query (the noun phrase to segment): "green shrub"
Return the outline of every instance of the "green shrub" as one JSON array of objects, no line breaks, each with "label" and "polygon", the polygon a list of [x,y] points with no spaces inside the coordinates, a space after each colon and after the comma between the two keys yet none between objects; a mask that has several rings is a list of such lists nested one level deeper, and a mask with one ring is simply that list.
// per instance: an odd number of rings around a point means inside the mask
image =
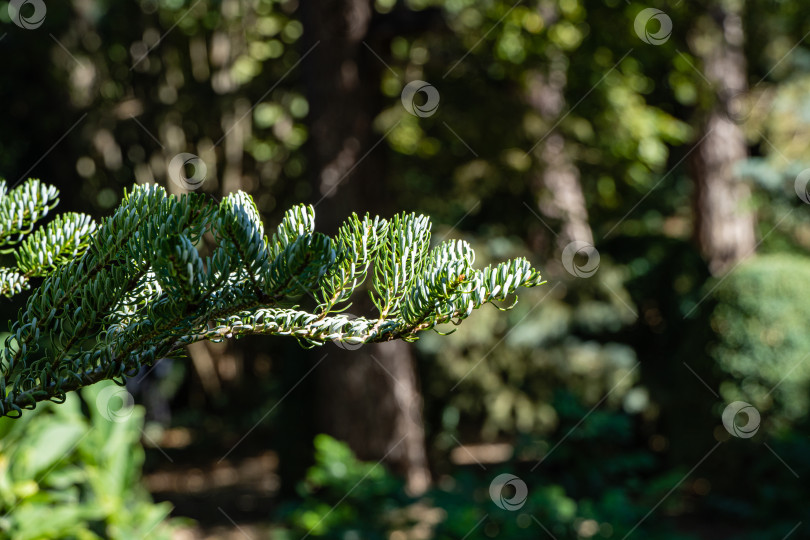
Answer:
[{"label": "green shrub", "polygon": [[366,463],[358,460],[346,444],[321,433],[314,440],[316,464],[309,469],[305,478],[298,486],[297,490],[302,499],[301,503],[283,508],[280,515],[289,528],[278,536],[284,539],[300,538],[305,535],[348,540],[383,540],[388,538],[387,532],[395,528],[398,509],[408,504],[409,498],[404,494],[402,482],[386,470],[382,464]]},{"label": "green shrub", "polygon": [[141,407],[124,407],[115,415],[96,406],[105,406],[104,388],[117,388],[111,382],[104,382],[84,389],[81,394],[84,404],[76,393],[67,395],[64,405],[44,404],[18,420],[0,418],[0,537],[22,540],[59,539],[70,540],[170,538],[174,523],[165,520],[171,509],[167,503],[153,504],[148,494],[139,483],[144,452],[139,443],[144,413]]},{"label": "green shrub", "polygon": [[[455,468],[452,474],[439,477],[435,488],[419,498],[411,498],[404,493],[402,484],[380,464],[360,462],[345,444],[325,435],[315,437],[316,463],[299,486],[301,501],[282,509],[280,516],[286,528],[274,537],[285,540],[299,539],[306,536],[339,540],[381,540],[391,538],[430,538],[436,540],[467,540],[537,538],[545,534],[539,523],[559,539],[602,538],[621,538],[628,533],[656,540],[686,540],[694,537],[669,530],[660,513],[681,509],[683,499],[674,493],[659,510],[658,515],[643,519],[683,477],[685,470],[674,470],[661,474],[651,473],[653,457],[642,451],[629,454],[618,447],[608,450],[617,428],[627,430],[625,414],[596,411],[598,427],[584,435],[590,443],[573,445],[578,451],[564,451],[565,444],[548,464],[549,470],[529,471],[530,464],[512,462],[480,471],[476,468]],[[513,473],[527,484],[527,497],[523,506],[513,511],[501,508],[491,499],[490,484],[499,473]]]},{"label": "green shrub", "polygon": [[810,317],[810,258],[794,255],[780,254],[759,256],[741,265],[719,284],[713,293],[717,303],[710,320],[716,336],[710,352],[722,373],[721,394],[726,401],[742,400],[753,404],[763,415],[763,419],[776,428],[792,422],[808,414],[808,383],[810,379],[810,332],[806,331]]}]

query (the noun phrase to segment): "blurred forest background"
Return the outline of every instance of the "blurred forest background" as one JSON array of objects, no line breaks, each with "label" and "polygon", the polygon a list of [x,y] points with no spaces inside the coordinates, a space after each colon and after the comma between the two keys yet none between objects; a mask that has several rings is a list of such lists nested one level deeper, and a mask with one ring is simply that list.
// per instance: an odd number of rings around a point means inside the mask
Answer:
[{"label": "blurred forest background", "polygon": [[[167,177],[167,162],[183,151],[199,156],[207,169],[200,191],[217,199],[240,188],[252,194],[269,225],[295,202],[315,203],[318,229],[331,233],[348,213],[418,211],[434,218],[434,239],[461,237],[474,244],[481,261],[526,255],[549,280],[506,313],[487,306],[447,337],[427,333],[418,343],[303,349],[288,338],[252,338],[224,344],[194,344],[185,359],[169,359],[126,385],[138,404],[112,422],[94,407],[101,384],[0,426],[0,538],[234,538],[435,539],[522,538],[778,539],[810,537],[808,430],[810,245],[810,19],[804,3],[785,0],[626,0],[133,0],[27,1],[0,8],[1,101],[0,172],[10,183],[34,176],[61,188],[61,208],[105,216],[133,183],[160,183],[176,194],[184,190]],[[738,399],[754,405],[762,421],[754,438],[734,436],[720,421],[725,405]],[[513,474],[529,488],[522,508],[510,509],[489,494],[490,483],[501,473]],[[23,300],[3,304],[2,316],[12,318]],[[423,89],[409,101],[403,90],[412,80]]]}]

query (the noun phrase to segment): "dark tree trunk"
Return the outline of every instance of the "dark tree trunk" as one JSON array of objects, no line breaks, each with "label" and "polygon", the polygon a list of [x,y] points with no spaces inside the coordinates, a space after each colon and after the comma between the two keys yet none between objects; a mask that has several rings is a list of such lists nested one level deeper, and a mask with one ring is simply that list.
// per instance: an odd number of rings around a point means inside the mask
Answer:
[{"label": "dark tree trunk", "polygon": [[317,421],[322,430],[346,441],[362,460],[376,461],[382,459],[405,477],[408,489],[413,493],[422,493],[428,486],[430,478],[426,455],[422,417],[422,398],[419,388],[413,355],[409,343],[396,341],[383,344],[367,345],[353,351],[346,351],[330,346],[328,357],[319,368]]},{"label": "dark tree trunk", "polygon": [[741,14],[728,5],[716,5],[699,35],[694,36],[692,48],[702,61],[705,74],[715,98],[703,124],[696,148],[692,154],[692,172],[695,183],[694,199],[696,220],[695,235],[697,243],[713,274],[721,274],[741,260],[753,254],[756,246],[755,233],[755,215],[746,207],[750,198],[750,188],[735,174],[734,167],[747,156],[747,147],[741,127],[735,122],[731,108],[734,100],[747,90],[746,61],[743,50],[744,35]]},{"label": "dark tree trunk", "polygon": [[311,52],[303,64],[306,78],[306,90],[310,105],[309,169],[315,190],[314,197],[318,204],[318,219],[320,226],[335,229],[349,211],[379,210],[381,205],[386,206],[383,172],[384,168],[383,151],[370,151],[382,136],[373,130],[372,121],[381,108],[379,82],[382,66],[377,59],[370,55],[364,45],[372,17],[372,4],[367,0],[325,0],[315,4],[303,3],[301,7],[305,30],[304,49]]},{"label": "dark tree trunk", "polygon": [[[372,3],[367,0],[326,0],[318,3],[301,3],[301,12],[305,28],[304,52],[310,51],[305,63],[306,85],[310,108],[310,173],[313,183],[318,229],[332,233],[351,211],[389,215],[396,211],[394,203],[386,196],[384,136],[373,129],[373,120],[382,107],[379,89],[381,70],[386,68],[367,49],[364,41],[379,52],[383,48],[371,38]],[[424,491],[430,480],[427,464],[421,408],[422,402],[411,345],[398,342],[363,346],[356,350],[346,350],[330,345],[313,353],[329,355],[313,374],[316,380],[316,417],[318,430],[347,441],[360,458],[374,461],[382,459],[404,475],[412,493]],[[352,310],[369,314],[368,306],[356,303]]]}]

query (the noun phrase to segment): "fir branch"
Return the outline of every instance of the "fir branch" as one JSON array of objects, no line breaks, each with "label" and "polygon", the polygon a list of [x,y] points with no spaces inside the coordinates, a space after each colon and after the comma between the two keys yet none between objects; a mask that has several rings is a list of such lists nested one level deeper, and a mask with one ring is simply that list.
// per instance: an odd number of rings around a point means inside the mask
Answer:
[{"label": "fir branch", "polygon": [[[169,196],[158,186],[136,186],[125,198],[116,212],[97,227],[86,215],[66,214],[26,237],[54,199],[56,191],[36,183],[20,196],[33,208],[20,218],[19,201],[5,210],[0,198],[0,231],[12,231],[20,245],[15,254],[18,268],[0,269],[0,293],[11,294],[28,287],[28,277],[45,276],[43,284],[32,292],[14,324],[0,360],[0,416],[14,416],[44,400],[61,401],[68,392],[107,378],[122,381],[161,358],[179,353],[185,345],[202,340],[216,341],[246,335],[288,335],[311,347],[335,340],[355,344],[417,338],[418,333],[444,323],[461,321],[482,305],[505,299],[519,288],[540,285],[540,274],[523,258],[476,270],[473,249],[463,241],[446,242],[429,251],[431,223],[427,217],[404,213],[391,219],[350,216],[333,239],[315,231],[314,208],[300,204],[287,212],[271,238],[267,237],[254,202],[247,193],[234,193],[217,206],[201,195]],[[371,297],[378,311],[377,316],[352,318],[341,312],[373,268]],[[211,255],[203,258],[197,249],[206,233],[216,242]],[[305,292],[316,298],[317,306],[310,312],[295,305]]]}]

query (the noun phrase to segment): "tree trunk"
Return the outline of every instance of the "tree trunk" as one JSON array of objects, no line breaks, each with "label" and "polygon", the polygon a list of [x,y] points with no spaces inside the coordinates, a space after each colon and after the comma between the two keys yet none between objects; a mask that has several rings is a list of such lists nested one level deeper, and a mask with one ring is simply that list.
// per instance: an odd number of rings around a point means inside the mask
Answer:
[{"label": "tree trunk", "polygon": [[[366,48],[365,41],[372,47],[378,45],[369,39],[373,7],[369,0],[328,0],[315,4],[301,3],[301,9],[305,30],[304,51],[311,51],[305,62],[306,86],[310,109],[309,165],[315,193],[318,230],[334,232],[351,211],[390,214],[396,209],[386,196],[384,146],[381,134],[374,131],[373,120],[382,107],[379,89],[381,70],[386,68]],[[360,458],[374,461],[383,459],[404,475],[410,492],[422,493],[430,482],[425,447],[421,397],[413,354],[409,343],[397,342],[364,346],[356,350],[346,350],[331,345],[314,353],[329,355],[315,372],[317,391],[316,416],[318,429],[348,442]],[[361,303],[354,303],[353,310],[368,309]]]},{"label": "tree trunk", "polygon": [[[578,169],[567,154],[565,137],[554,127],[544,138],[534,151],[542,166],[535,182],[539,200],[538,207],[541,213],[560,226],[557,238],[557,247],[561,250],[571,242],[576,240],[593,244],[593,235],[589,223],[585,199]],[[560,53],[560,58],[551,58],[548,74],[535,73],[530,79],[528,102],[540,115],[549,127],[557,123],[565,105],[564,92],[567,80],[565,70],[565,60]]]},{"label": "tree trunk", "polygon": [[750,198],[750,188],[735,175],[734,167],[747,156],[747,147],[741,127],[733,121],[731,106],[736,97],[747,90],[746,61],[743,50],[744,34],[740,10],[729,3],[718,5],[703,29],[692,41],[692,48],[702,61],[706,77],[712,86],[715,99],[704,123],[697,147],[692,154],[692,172],[695,183],[694,197],[696,224],[695,235],[697,243],[713,274],[722,274],[739,261],[753,254],[756,246],[755,233],[755,215],[746,207]]},{"label": "tree trunk", "polygon": [[424,431],[422,419],[422,399],[419,389],[413,355],[409,343],[396,341],[367,345],[351,352],[329,346],[329,356],[319,368],[317,392],[320,397],[317,421],[324,431],[346,441],[361,459],[371,461],[383,459],[405,478],[409,493],[418,494],[427,490],[430,479],[425,448]]},{"label": "tree trunk", "polygon": [[368,0],[325,0],[314,5],[304,2],[301,7],[304,26],[304,49],[311,52],[304,64],[306,90],[310,107],[309,126],[310,173],[315,189],[314,199],[318,202],[318,224],[335,230],[350,209],[358,212],[376,210],[386,200],[384,187],[382,150],[369,152],[382,135],[374,132],[372,123],[381,106],[379,83],[382,66],[376,58],[369,59],[363,42],[368,34],[373,7]]}]

